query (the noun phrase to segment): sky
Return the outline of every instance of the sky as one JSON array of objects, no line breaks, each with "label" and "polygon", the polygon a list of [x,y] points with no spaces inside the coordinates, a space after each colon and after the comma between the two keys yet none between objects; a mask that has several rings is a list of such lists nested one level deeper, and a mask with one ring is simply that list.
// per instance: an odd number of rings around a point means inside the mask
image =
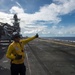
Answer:
[{"label": "sky", "polygon": [[11,26],[13,22],[12,18],[13,20],[13,15],[16,14],[18,15],[18,17],[20,20],[21,34],[24,36],[32,36],[36,34],[37,33],[38,33],[40,37],[75,37],[75,0],[0,0],[0,22],[9,23]]}]

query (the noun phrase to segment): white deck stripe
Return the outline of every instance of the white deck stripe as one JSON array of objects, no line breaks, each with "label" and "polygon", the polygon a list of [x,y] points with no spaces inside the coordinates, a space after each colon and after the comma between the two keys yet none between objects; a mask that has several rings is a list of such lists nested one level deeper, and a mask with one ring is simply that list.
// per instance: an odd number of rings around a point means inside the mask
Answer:
[{"label": "white deck stripe", "polygon": [[30,63],[29,62],[27,52],[26,55],[28,66],[29,71],[30,75],[31,75]]}]

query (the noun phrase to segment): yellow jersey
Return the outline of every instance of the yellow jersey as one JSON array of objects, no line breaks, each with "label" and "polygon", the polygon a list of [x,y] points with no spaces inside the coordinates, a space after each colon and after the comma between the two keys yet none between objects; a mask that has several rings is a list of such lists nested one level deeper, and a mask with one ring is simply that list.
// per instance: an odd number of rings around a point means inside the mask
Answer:
[{"label": "yellow jersey", "polygon": [[[36,38],[34,35],[33,37],[25,39],[20,40],[20,42],[18,43],[13,41],[9,46],[7,52],[6,53],[6,57],[10,59],[11,59],[11,63],[16,64],[20,64],[24,63],[25,55],[24,49],[24,45],[28,43],[30,41]],[[17,60],[16,58],[15,60],[16,56],[17,55],[22,55],[22,58]]]}]

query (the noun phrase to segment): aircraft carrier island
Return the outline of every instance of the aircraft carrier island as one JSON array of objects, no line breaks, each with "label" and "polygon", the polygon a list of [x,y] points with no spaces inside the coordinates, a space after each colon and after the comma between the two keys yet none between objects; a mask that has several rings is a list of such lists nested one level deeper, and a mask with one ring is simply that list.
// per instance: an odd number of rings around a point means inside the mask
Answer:
[{"label": "aircraft carrier island", "polygon": [[[27,68],[27,74],[25,75],[75,75],[75,44],[74,42],[64,41],[52,40],[54,39],[49,40],[41,38],[38,38],[32,41],[26,45],[25,46],[25,54],[26,52],[25,64]],[[7,46],[6,45],[9,43],[5,42],[8,43],[3,45],[5,46],[2,46],[2,48],[0,48],[0,75],[10,75],[10,67],[9,69],[10,65],[10,60],[6,58],[5,54],[7,50]]]}]

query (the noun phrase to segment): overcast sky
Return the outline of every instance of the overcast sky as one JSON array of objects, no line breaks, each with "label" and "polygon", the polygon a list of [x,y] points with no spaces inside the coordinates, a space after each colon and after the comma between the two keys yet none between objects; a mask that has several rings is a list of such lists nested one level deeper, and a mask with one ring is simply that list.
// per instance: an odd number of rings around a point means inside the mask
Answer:
[{"label": "overcast sky", "polygon": [[41,36],[47,37],[62,36],[75,36],[75,0],[0,0],[0,22],[2,22],[6,23],[6,22],[12,25],[12,18],[14,13],[15,15],[15,12],[18,16],[19,19],[20,17],[20,22],[21,32],[23,36],[31,36],[37,33]]}]

